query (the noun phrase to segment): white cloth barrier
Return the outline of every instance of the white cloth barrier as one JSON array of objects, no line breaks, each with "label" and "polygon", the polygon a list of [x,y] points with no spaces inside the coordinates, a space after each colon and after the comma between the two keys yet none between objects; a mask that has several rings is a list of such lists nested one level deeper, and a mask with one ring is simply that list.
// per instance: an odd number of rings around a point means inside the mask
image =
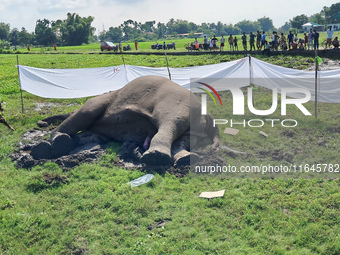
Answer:
[{"label": "white cloth barrier", "polygon": [[[167,67],[157,68],[125,65],[100,68],[72,69],[45,69],[23,66],[19,65],[19,76],[21,89],[38,96],[48,98],[76,98],[93,96],[116,90],[121,88],[134,79],[142,76],[151,75],[163,76],[169,78]],[[170,68],[171,77],[174,82],[190,90],[190,78],[210,78],[215,79],[228,78],[233,80],[240,87],[252,84],[268,88],[278,88],[279,93],[281,88],[290,87],[302,87],[308,89],[312,95],[312,101],[315,97],[314,91],[315,87],[314,71],[309,72],[276,66],[259,60],[255,58],[245,58],[238,60],[210,65],[181,68]],[[332,71],[319,71],[318,74],[318,101],[334,103],[340,103],[340,70]],[[224,87],[215,87],[219,91],[227,89]]]}]

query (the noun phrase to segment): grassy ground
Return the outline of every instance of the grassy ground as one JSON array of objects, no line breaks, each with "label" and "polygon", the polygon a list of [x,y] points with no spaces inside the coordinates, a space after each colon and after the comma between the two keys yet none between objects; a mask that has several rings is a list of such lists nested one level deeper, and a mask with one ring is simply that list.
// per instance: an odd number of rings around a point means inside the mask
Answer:
[{"label": "grassy ground", "polygon": [[[36,122],[44,117],[78,108],[87,99],[63,100],[50,100],[37,97],[24,92],[25,114],[20,114],[21,107],[15,55],[0,55],[0,95],[5,108],[4,116],[17,131],[13,132],[4,126],[0,127],[0,254],[340,254],[340,238],[339,217],[340,203],[339,178],[233,178],[205,176],[194,177],[190,175],[180,179],[168,174],[155,173],[155,178],[148,184],[131,189],[126,183],[144,174],[140,171],[121,169],[114,165],[118,146],[114,143],[98,163],[82,165],[72,170],[65,172],[56,165],[51,163],[29,169],[17,169],[9,156],[15,150],[22,134],[26,131],[36,127]],[[261,130],[270,135],[266,139],[250,128],[242,129],[237,136],[220,135],[222,143],[234,149],[247,152],[247,156],[225,153],[227,163],[239,166],[245,164],[269,164],[339,163],[339,127],[339,104],[319,104],[319,119],[304,117],[292,108],[288,108],[300,125],[292,131],[281,127],[275,128],[265,127]],[[31,54],[18,56],[21,64],[37,67],[54,68],[96,67],[123,64],[119,55],[51,55]],[[244,56],[212,55],[206,56],[169,56],[170,66],[179,67],[217,63],[239,58]],[[303,69],[312,63],[314,59],[282,56],[266,58],[267,62]],[[165,58],[157,56],[126,56],[125,61],[130,65],[166,66]],[[272,104],[269,91],[260,89],[255,92],[255,105],[267,109]],[[209,200],[198,198],[200,192],[226,189],[225,197]],[[226,103],[223,109],[208,105],[215,117],[233,118],[223,113],[230,112],[231,105]],[[54,106],[37,111],[35,106],[36,102],[54,102]],[[223,93],[223,102],[229,102],[231,97],[229,93]],[[308,103],[306,107],[313,113],[313,104]],[[270,118],[282,118],[275,112]],[[254,118],[247,111],[245,119]]]}]

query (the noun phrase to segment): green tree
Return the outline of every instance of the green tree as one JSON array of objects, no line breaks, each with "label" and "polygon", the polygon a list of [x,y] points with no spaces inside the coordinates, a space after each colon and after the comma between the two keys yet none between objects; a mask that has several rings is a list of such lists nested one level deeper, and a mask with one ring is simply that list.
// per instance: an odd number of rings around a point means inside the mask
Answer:
[{"label": "green tree", "polygon": [[174,30],[173,25],[174,27],[175,21],[173,18],[171,18],[166,25],[167,29],[167,34],[173,34]]},{"label": "green tree", "polygon": [[66,20],[61,21],[56,23],[54,31],[59,31],[61,34],[62,44],[71,46],[85,44],[89,43],[89,40],[95,30],[91,25],[94,19],[92,16],[85,17],[81,17],[75,13],[68,13]]},{"label": "green tree", "polygon": [[241,31],[247,33],[254,32],[260,29],[260,26],[258,22],[255,22],[247,20],[243,20],[235,24],[235,26],[241,29]]},{"label": "green tree", "polygon": [[285,22],[285,24],[278,29],[282,31],[287,31],[291,29],[291,24],[289,22]]},{"label": "green tree", "polygon": [[36,23],[35,31],[36,39],[37,44],[46,46],[50,45],[54,43],[56,38],[52,30],[51,22],[47,19],[40,20],[40,18]]},{"label": "green tree", "polygon": [[322,11],[320,12],[323,12],[326,19],[328,19],[332,16],[339,13],[340,11],[340,2],[333,4],[329,7],[324,7]]},{"label": "green tree", "polygon": [[177,32],[179,34],[189,33],[190,31],[190,26],[188,21],[184,20],[183,20],[177,19],[179,20],[176,20],[173,26],[173,31]]},{"label": "green tree", "polygon": [[18,37],[18,42],[20,45],[24,45],[31,44],[32,42],[33,37],[35,36],[27,32],[27,30],[23,27],[21,31],[19,32]]},{"label": "green tree", "polygon": [[164,23],[158,22],[157,25],[157,31],[156,29],[158,37],[158,38],[162,38],[165,37],[166,33],[166,25]]},{"label": "green tree", "polygon": [[148,21],[144,23],[145,24],[140,25],[140,28],[143,33],[150,32],[154,32],[155,28],[154,26],[156,22],[157,21]]},{"label": "green tree", "polygon": [[309,20],[312,22],[320,24],[326,24],[326,20],[323,14],[321,13],[315,13],[317,14],[313,14],[310,18]]},{"label": "green tree", "polygon": [[301,29],[302,25],[308,22],[309,21],[308,17],[304,14],[302,14],[297,16],[296,16],[291,20],[290,21],[292,28]]},{"label": "green tree", "polygon": [[14,28],[10,31],[9,36],[9,40],[12,44],[13,45],[17,45],[19,44],[18,40],[19,30],[16,28]]},{"label": "green tree", "polygon": [[256,21],[258,22],[260,27],[261,27],[261,30],[268,31],[275,30],[275,27],[274,27],[272,19],[271,19],[268,17],[264,17],[260,18]]},{"label": "green tree", "polygon": [[141,33],[140,26],[137,22],[130,19],[125,21],[119,26],[123,34],[123,39],[127,41],[132,40],[139,37]]},{"label": "green tree", "polygon": [[2,22],[0,24],[0,40],[7,40],[9,39],[10,25],[11,24],[7,24]]},{"label": "green tree", "polygon": [[121,29],[117,27],[110,27],[108,31],[106,33],[106,38],[109,39],[114,42],[119,42],[123,40],[123,34]]}]

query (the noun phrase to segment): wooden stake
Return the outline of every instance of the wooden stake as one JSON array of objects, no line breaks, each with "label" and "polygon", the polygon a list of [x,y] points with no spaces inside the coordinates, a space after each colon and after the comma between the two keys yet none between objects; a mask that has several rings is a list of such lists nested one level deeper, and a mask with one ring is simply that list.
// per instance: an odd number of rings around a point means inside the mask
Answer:
[{"label": "wooden stake", "polygon": [[20,76],[19,65],[19,59],[17,54],[17,66],[18,70],[19,84],[21,96],[22,111],[22,115],[24,112],[24,107],[23,98],[21,84]]},{"label": "wooden stake", "polygon": [[168,62],[167,56],[164,48],[165,59],[166,57],[167,68],[170,81],[171,79],[171,75]]},{"label": "wooden stake", "polygon": [[318,76],[318,71],[319,65],[317,57],[318,55],[317,49],[315,49],[315,118],[317,118],[317,95],[318,91],[317,93],[318,86],[317,82]]}]

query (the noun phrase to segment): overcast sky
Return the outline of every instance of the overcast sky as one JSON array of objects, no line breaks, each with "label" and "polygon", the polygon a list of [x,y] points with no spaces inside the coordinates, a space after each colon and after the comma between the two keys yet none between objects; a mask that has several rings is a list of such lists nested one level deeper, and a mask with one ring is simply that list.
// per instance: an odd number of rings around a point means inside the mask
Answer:
[{"label": "overcast sky", "polygon": [[67,12],[76,13],[83,17],[92,16],[96,19],[92,24],[97,30],[97,33],[112,26],[117,26],[127,19],[131,19],[135,21],[142,22],[153,20],[166,23],[170,18],[187,20],[199,24],[203,22],[210,23],[220,21],[224,23],[233,24],[245,19],[253,21],[265,16],[272,19],[275,27],[280,27],[287,21],[295,16],[302,14],[309,16],[322,10],[323,6],[330,6],[338,1],[331,0],[283,0],[279,1],[263,0],[247,0],[237,1],[215,0],[211,1],[203,0],[161,0],[64,0],[0,0],[0,22],[10,23],[11,29],[15,27],[20,30],[23,26],[30,32],[34,31],[36,20],[45,18],[49,20],[66,19]]}]

